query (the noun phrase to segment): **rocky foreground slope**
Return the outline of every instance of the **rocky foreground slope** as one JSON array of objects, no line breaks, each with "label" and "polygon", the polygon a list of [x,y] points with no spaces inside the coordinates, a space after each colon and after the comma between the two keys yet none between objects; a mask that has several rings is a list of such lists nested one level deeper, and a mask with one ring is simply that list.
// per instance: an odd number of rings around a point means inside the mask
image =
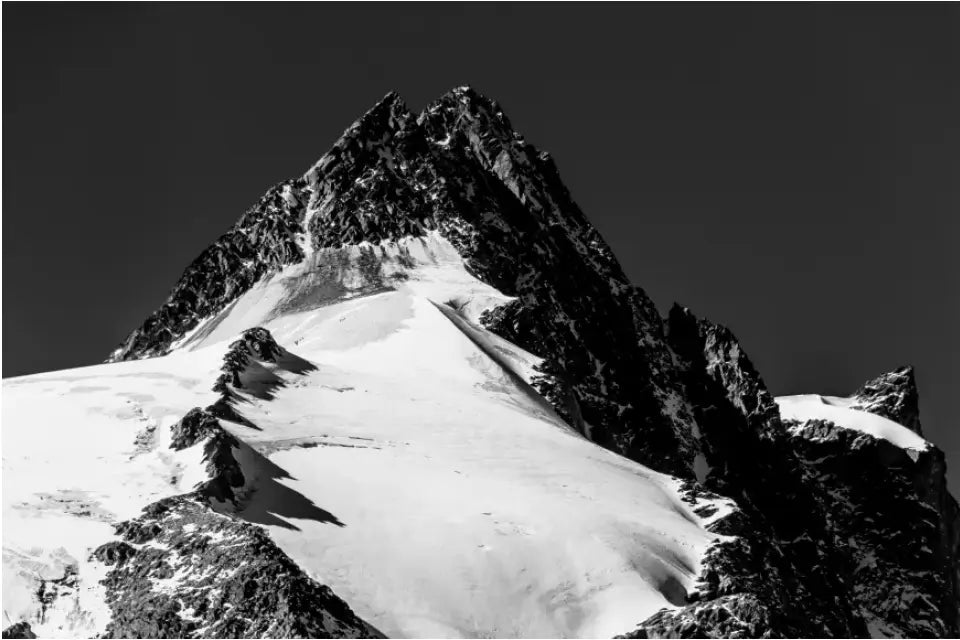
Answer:
[{"label": "rocky foreground slope", "polygon": [[[27,622],[51,635],[241,637],[497,636],[942,637],[960,634],[960,514],[946,487],[943,453],[922,438],[913,371],[901,368],[868,383],[849,398],[806,396],[773,399],[733,333],[676,305],[664,320],[644,292],[628,281],[610,250],[570,197],[551,159],[516,134],[499,106],[468,88],[457,88],[415,115],[392,93],[356,122],[304,176],[278,184],[188,267],[166,301],[98,367],[4,382],[4,479],[26,487],[4,503],[4,586],[4,626]],[[108,480],[35,482],[26,470],[44,450],[7,434],[95,413],[104,434],[131,486],[126,493]],[[30,548],[30,531],[50,517],[80,519],[91,534],[71,547],[54,535]],[[57,399],[70,392],[96,395],[96,402]],[[101,449],[71,464],[112,457]]]}]

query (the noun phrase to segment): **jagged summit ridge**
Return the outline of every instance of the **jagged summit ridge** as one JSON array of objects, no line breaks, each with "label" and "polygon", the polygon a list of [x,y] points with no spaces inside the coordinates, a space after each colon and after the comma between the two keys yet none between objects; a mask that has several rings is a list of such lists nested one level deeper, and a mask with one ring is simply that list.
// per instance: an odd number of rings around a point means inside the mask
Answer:
[{"label": "jagged summit ridge", "polygon": [[[495,194],[477,193],[476,187],[509,189],[522,205],[541,214],[551,214],[549,188],[557,191],[563,200],[570,200],[548,155],[526,144],[497,104],[464,85],[449,92],[415,116],[396,92],[390,92],[345,130],[334,146],[301,177],[274,185],[241,219],[188,267],[164,304],[107,359],[111,361],[160,355],[199,322],[243,293],[258,279],[286,265],[300,262],[312,249],[422,235],[446,219],[460,217],[459,209],[479,209],[505,216]],[[586,253],[622,280],[623,274],[605,243],[576,208],[565,207],[563,216],[554,215],[542,222],[562,225],[581,234]],[[521,219],[500,220],[504,231],[520,232],[537,231]],[[487,175],[477,176],[477,163],[482,174],[493,173],[503,184],[490,184]],[[456,219],[448,221],[445,231],[455,234]],[[446,153],[454,147],[464,153]],[[541,174],[536,180],[525,173]]]},{"label": "jagged summit ridge", "polygon": [[[660,469],[686,476],[691,474],[694,456],[692,417],[683,400],[678,375],[653,303],[628,281],[609,248],[570,197],[550,159],[517,135],[498,105],[469,88],[458,88],[441,97],[415,118],[396,94],[389,94],[351,126],[330,150],[302,179],[282,186],[282,195],[252,209],[227,235],[240,241],[218,241],[191,266],[167,302],[110,357],[114,361],[163,354],[200,323],[209,319],[269,274],[316,251],[366,243],[376,244],[435,231],[455,247],[470,272],[518,302],[484,316],[494,331],[514,338],[520,347],[547,358],[534,385],[567,419],[596,441]],[[259,262],[234,255],[235,247],[267,257]],[[585,320],[593,313],[602,313],[608,321],[601,327]]]}]

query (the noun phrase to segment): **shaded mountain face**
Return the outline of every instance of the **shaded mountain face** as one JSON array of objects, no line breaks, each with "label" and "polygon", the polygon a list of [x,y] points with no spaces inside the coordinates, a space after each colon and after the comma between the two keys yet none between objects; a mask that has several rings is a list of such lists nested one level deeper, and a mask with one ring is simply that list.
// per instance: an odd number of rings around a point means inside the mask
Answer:
[{"label": "shaded mountain face", "polygon": [[[773,398],[733,333],[676,305],[664,320],[644,291],[629,282],[605,242],[574,203],[549,156],[524,142],[496,103],[462,86],[415,114],[391,93],[351,126],[305,175],[276,185],[188,267],[166,301],[113,352],[98,377],[154,358],[144,381],[200,370],[210,390],[170,407],[169,448],[178,468],[195,469],[190,491],[167,494],[153,487],[143,512],[113,521],[116,539],[97,548],[90,565],[105,575],[108,635],[253,635],[366,637],[381,635],[626,635],[630,637],[860,637],[939,636],[960,634],[960,514],[946,487],[943,454],[921,437],[916,386],[909,367],[880,376],[846,399],[817,396]],[[435,476],[420,478],[427,460],[449,460],[456,475],[469,468],[471,496],[500,495],[499,477],[511,479],[506,495],[531,497],[511,519],[496,520],[497,544],[477,540],[486,560],[467,559],[457,545],[480,530],[462,523],[496,516],[496,507],[460,514],[464,497],[448,503]],[[408,564],[378,552],[417,556],[417,539],[430,537],[458,578],[452,585],[431,573],[426,558]],[[352,458],[341,473],[326,437],[343,428],[336,455],[367,455],[351,449],[416,449],[416,458]],[[395,513],[379,497],[408,481],[418,497],[411,510]],[[311,502],[330,487],[355,517],[342,519]],[[422,585],[416,605],[396,597],[396,580]],[[352,522],[381,512],[394,518],[365,528]],[[400,474],[388,484],[366,485],[386,467]],[[219,554],[210,542],[226,539],[243,553]],[[136,612],[146,601],[158,615],[139,623]],[[407,551],[389,548],[393,531],[411,544]],[[362,542],[335,542],[341,526]],[[348,399],[359,387],[372,394],[362,403]],[[171,561],[158,560],[157,544],[170,550]],[[236,608],[247,592],[257,607]],[[234,576],[218,591],[215,574]],[[216,366],[199,365],[214,350]],[[323,524],[315,534],[301,520]]]}]

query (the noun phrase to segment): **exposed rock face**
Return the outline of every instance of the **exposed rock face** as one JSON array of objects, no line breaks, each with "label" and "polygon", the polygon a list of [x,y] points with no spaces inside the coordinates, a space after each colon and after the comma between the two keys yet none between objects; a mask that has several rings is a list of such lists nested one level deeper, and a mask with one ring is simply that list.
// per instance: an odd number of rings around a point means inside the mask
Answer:
[{"label": "exposed rock face", "polygon": [[[796,427],[797,447],[802,453],[817,481],[827,487],[825,509],[838,540],[846,540],[851,572],[847,579],[853,598],[871,627],[898,636],[944,636],[955,632],[956,595],[951,583],[956,579],[947,571],[949,559],[944,553],[950,546],[949,535],[942,536],[939,523],[949,521],[926,500],[938,503],[937,496],[927,496],[915,486],[915,482],[930,472],[941,452],[922,452],[916,463],[902,450],[884,441],[864,435],[857,435],[824,421],[812,421]],[[955,546],[949,553],[956,554]]]},{"label": "exposed rock face", "polygon": [[[907,451],[883,439],[825,421],[781,422],[776,406],[743,350],[728,330],[696,318],[687,310],[675,306],[668,319],[669,339],[686,365],[701,432],[700,441],[710,467],[703,482],[708,487],[736,499],[741,510],[714,524],[713,530],[738,537],[715,546],[705,559],[701,585],[692,604],[675,611],[664,610],[647,620],[626,637],[755,637],[759,636],[908,637],[954,637],[958,632],[957,530],[960,524],[956,502],[946,493],[942,452],[933,447],[921,452]],[[889,417],[914,387],[908,369],[900,369],[867,384],[853,397],[872,401],[878,415]],[[918,415],[915,400],[909,410],[893,414],[901,418]]]},{"label": "exposed rock face", "polygon": [[[102,637],[203,638],[208,637],[267,638],[359,638],[382,637],[379,631],[357,617],[347,604],[329,589],[304,573],[270,538],[264,529],[233,517],[232,511],[239,508],[246,479],[234,453],[244,445],[221,425],[215,411],[231,406],[223,399],[206,409],[194,408],[171,427],[171,449],[178,451],[201,446],[209,478],[187,494],[163,499],[146,507],[140,517],[115,525],[116,540],[108,541],[93,551],[92,557],[110,568],[103,582],[112,616]],[[231,383],[243,388],[240,379],[253,365],[297,358],[281,347],[266,329],[256,327],[243,332],[240,339],[231,344],[224,357],[224,392]],[[243,420],[235,410],[231,415]]]},{"label": "exposed rock face", "polygon": [[214,637],[255,638],[360,638],[383,637],[378,631],[359,619],[346,604],[329,589],[307,576],[260,528],[220,514],[188,497],[174,497],[148,506],[140,517],[117,526],[117,533],[123,539],[103,545],[93,553],[111,568],[104,582],[112,617],[103,637],[118,638],[143,637],[149,638]]},{"label": "exposed rock face", "polygon": [[[916,457],[874,437],[825,422],[786,423],[756,370],[731,332],[675,306],[665,324],[644,291],[630,284],[610,250],[570,197],[550,157],[525,142],[496,104],[468,88],[458,88],[415,115],[391,93],[343,133],[336,145],[300,178],[274,187],[229,231],[190,265],[166,302],[109,357],[115,361],[161,355],[268,275],[326,251],[438,232],[458,250],[471,274],[514,299],[479,316],[484,328],[544,359],[532,384],[561,417],[594,442],[641,463],[686,481],[685,499],[696,505],[700,496],[719,494],[733,502],[709,527],[719,538],[704,559],[700,582],[679,609],[662,611],[639,624],[629,637],[860,637],[870,635],[946,635],[958,633],[958,519],[956,502],[946,493],[942,454],[932,448]],[[237,445],[217,419],[244,423],[235,401],[239,393],[269,399],[289,355],[264,329],[254,328],[231,345],[214,388],[222,396],[211,407],[191,411],[174,429],[174,449],[204,444],[211,480],[203,491],[161,505],[117,531],[125,540],[100,547],[97,557],[114,567],[109,580],[118,607],[110,634],[288,635],[376,633],[338,608],[333,597],[303,575],[255,529],[208,510],[204,496],[227,501],[244,482],[232,452]],[[154,591],[148,578],[169,579],[196,547],[212,567],[222,562],[203,540],[222,533],[257,557],[249,575],[243,567],[223,593],[240,594],[255,580],[250,603],[282,612],[275,619],[229,608],[212,592],[210,572],[168,594]],[[912,370],[906,367],[867,383],[857,394],[854,408],[889,418],[920,434],[917,393]],[[129,604],[149,601],[154,613],[137,622]],[[361,249],[362,267],[376,276],[375,256]],[[303,610],[332,611],[340,627]],[[158,557],[147,541],[160,541],[173,560]],[[371,291],[384,285],[371,275]]]},{"label": "exposed rock face", "polygon": [[851,407],[885,417],[906,427],[922,436],[919,414],[919,398],[913,367],[904,366],[865,383],[854,395],[858,402]]},{"label": "exposed rock face", "polygon": [[171,344],[197,325],[201,319],[215,313],[252,286],[257,280],[281,266],[302,260],[303,254],[297,240],[297,234],[302,232],[302,217],[306,201],[305,184],[301,179],[281,183],[273,187],[225,234],[209,247],[188,266],[165,303],[156,311],[111,354],[108,361],[160,355],[168,352]]},{"label": "exposed rock face", "polygon": [[177,423],[171,429],[172,433],[171,448],[177,450],[182,450],[192,446],[205,439],[223,431],[216,418],[200,408],[195,408],[190,411]]},{"label": "exposed rock face", "polygon": [[[261,275],[303,258],[294,237],[306,228],[310,249],[393,239],[437,229],[457,247],[476,276],[519,300],[511,309],[487,316],[488,327],[547,360],[535,385],[560,413],[599,443],[660,470],[691,477],[694,454],[692,418],[653,303],[638,288],[632,287],[607,246],[571,199],[551,159],[524,141],[512,128],[499,106],[468,88],[455,89],[416,117],[395,94],[390,94],[348,129],[334,147],[300,180],[285,184],[282,198],[272,191],[227,235],[244,239],[228,242],[222,239],[191,265],[166,304],[110,356],[113,361],[164,354],[183,334],[242,294]],[[257,267],[245,266],[239,276],[232,270],[252,252],[246,242],[265,244]],[[605,318],[603,324],[588,320],[594,315]],[[225,254],[236,245],[244,250]]]},{"label": "exposed rock face", "polygon": [[[934,446],[922,451],[905,450],[885,440],[845,428],[823,419],[790,423],[791,442],[803,461],[811,482],[821,487],[822,508],[840,551],[846,556],[844,581],[856,611],[864,618],[872,635],[891,637],[955,637],[960,631],[958,612],[960,600],[960,510],[946,489],[944,454]],[[890,403],[879,401],[877,414],[887,417]],[[877,380],[901,377],[902,369]]]},{"label": "exposed rock face", "polygon": [[2,631],[2,638],[6,639],[7,638],[35,638],[37,637],[33,632],[29,623],[22,621],[8,627]]},{"label": "exposed rock face", "polygon": [[262,369],[257,361],[264,362],[276,362],[282,351],[268,331],[259,327],[243,331],[241,338],[231,344],[225,355],[221,374],[213,386],[213,390],[228,395],[230,385],[237,388],[243,387],[241,375],[248,372],[252,368]]},{"label": "exposed rock face", "polygon": [[239,445],[239,441],[222,427],[216,417],[208,410],[194,408],[172,427],[171,449],[180,450],[203,443],[203,456],[209,478],[195,489],[197,494],[223,501],[237,502],[235,492],[240,490],[245,484],[244,476],[233,452]]},{"label": "exposed rock face", "polygon": [[699,474],[703,486],[735,500],[740,509],[712,526],[713,531],[736,537],[716,545],[706,558],[695,602],[679,610],[661,613],[642,623],[629,637],[707,636],[711,637],[771,635],[848,637],[865,635],[866,628],[852,609],[844,587],[834,571],[844,561],[826,527],[826,518],[813,488],[806,484],[803,463],[792,450],[776,405],[746,354],[729,330],[699,319],[687,310],[675,305],[667,321],[668,337],[684,367],[687,386],[700,428],[699,441],[707,469]]},{"label": "exposed rock face", "polygon": [[281,355],[283,351],[268,330],[261,327],[257,327],[244,331],[239,341],[231,345],[231,349],[242,350],[249,355],[265,362],[276,362]]},{"label": "exposed rock face", "polygon": [[680,612],[662,610],[650,618],[634,631],[617,638],[696,638],[700,637],[729,638],[755,638],[778,637],[772,630],[776,628],[769,608],[752,595],[732,595],[718,597],[704,603],[686,607]]}]

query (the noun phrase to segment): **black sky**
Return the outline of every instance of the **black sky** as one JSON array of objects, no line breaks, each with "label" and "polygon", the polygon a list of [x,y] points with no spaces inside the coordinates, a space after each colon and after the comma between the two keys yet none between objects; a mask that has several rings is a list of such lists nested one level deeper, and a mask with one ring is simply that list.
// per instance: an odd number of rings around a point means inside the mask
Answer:
[{"label": "black sky", "polygon": [[165,297],[185,266],[274,182],[301,174],[351,122],[391,88],[399,91],[414,110],[454,86],[467,83],[501,102],[516,128],[554,156],[573,195],[613,248],[630,276],[665,310],[674,299],[735,330],[774,393],[849,393],[865,380],[905,362],[918,369],[924,428],[951,458],[954,477],[960,478],[960,425],[954,397],[960,389],[960,222],[960,7],[955,4],[526,4],[166,4],[3,4],[3,376],[97,363]]}]

